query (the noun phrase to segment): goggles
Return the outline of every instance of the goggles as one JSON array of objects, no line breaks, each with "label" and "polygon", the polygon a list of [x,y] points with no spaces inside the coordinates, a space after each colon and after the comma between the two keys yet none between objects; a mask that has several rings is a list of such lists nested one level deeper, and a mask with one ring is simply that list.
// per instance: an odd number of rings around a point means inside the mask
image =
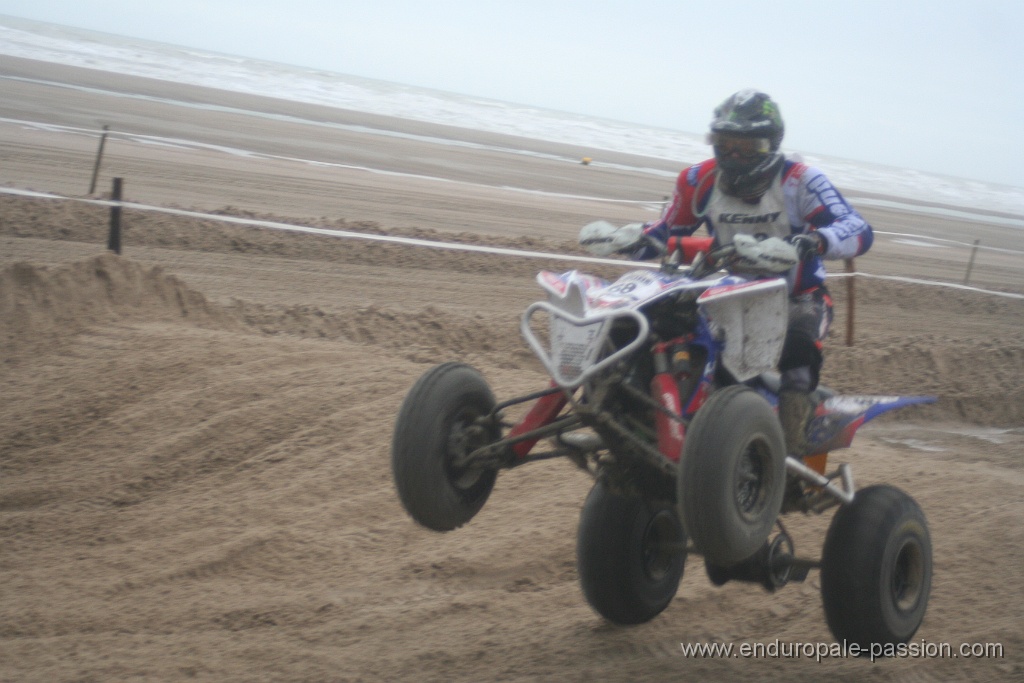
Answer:
[{"label": "goggles", "polygon": [[769,138],[741,137],[719,133],[710,135],[710,141],[718,155],[726,156],[737,155],[743,157],[753,157],[769,153],[771,149],[771,144]]}]

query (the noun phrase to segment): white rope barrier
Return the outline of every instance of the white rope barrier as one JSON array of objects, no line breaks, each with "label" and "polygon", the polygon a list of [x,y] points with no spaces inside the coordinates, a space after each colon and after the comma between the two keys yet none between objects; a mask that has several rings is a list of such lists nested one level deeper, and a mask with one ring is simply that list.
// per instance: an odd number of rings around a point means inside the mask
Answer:
[{"label": "white rope barrier", "polygon": [[[271,154],[184,139],[116,131],[110,131],[105,134],[114,139],[165,147],[218,152],[250,159],[282,161],[320,167],[362,172],[385,176],[391,176],[530,194],[538,196],[608,203],[639,205],[651,211],[659,211],[665,202],[661,200],[649,199],[645,200],[608,198],[487,184],[430,175],[388,170],[337,162],[323,161]],[[84,128],[34,122],[0,117],[0,123],[17,125],[44,131],[73,133],[93,137],[97,133],[93,130]]]},{"label": "white rope barrier", "polygon": [[[531,251],[385,235],[372,234],[295,225],[278,222],[214,214],[127,202],[116,202],[108,200],[69,197],[21,189],[0,187],[0,194],[46,199],[80,202],[93,205],[123,208],[233,224],[350,239],[356,239],[446,250],[494,254],[517,257],[604,264],[635,268],[639,267],[658,268],[656,264],[642,262]],[[965,285],[896,276],[877,275],[861,272],[851,273],[831,273],[829,278],[860,277],[950,288],[1015,299],[1024,299],[1024,294],[983,289]]]},{"label": "white rope barrier", "polygon": [[926,280],[896,276],[877,275],[858,271],[854,273],[829,273],[828,278],[836,278],[859,277],[870,279],[886,280],[931,286],[938,286],[947,288],[963,290],[1016,299],[1024,299],[1024,294],[983,289],[961,284]]},{"label": "white rope barrier", "polygon": [[[315,166],[359,171],[382,175],[399,176],[431,181],[469,185],[552,197],[609,203],[637,205],[652,211],[662,211],[668,200],[607,198],[484,184],[429,175],[416,174],[341,163],[284,156],[178,138],[141,134],[124,131],[109,131],[105,129],[103,135],[131,142],[188,149],[214,151],[254,159],[265,159],[298,163]],[[1024,218],[902,202],[875,198],[851,196],[851,204],[885,208],[905,212],[925,214],[971,222],[1024,228]],[[261,114],[252,111],[182,102],[172,102],[177,105],[259,116],[294,123],[309,123],[365,133],[420,140],[456,146],[510,152],[514,150],[449,139],[441,141],[430,137],[353,125],[316,122],[285,115]],[[99,135],[94,129],[0,117],[0,124],[8,124],[41,131],[62,132],[93,137]],[[1024,254],[1024,251],[977,245],[920,235],[876,231],[877,234],[918,238],[987,250]],[[619,164],[587,161],[595,166],[636,170]],[[16,77],[0,76],[0,79],[29,80]],[[65,84],[53,84],[74,89],[79,88]],[[550,158],[571,161],[551,154]],[[674,178],[676,174],[666,172],[665,176]]]},{"label": "white rope barrier", "polygon": [[520,257],[564,260],[615,265],[629,265],[647,267],[658,267],[651,264],[593,257],[574,256],[545,252],[538,252],[460,243],[434,241],[423,239],[302,226],[278,222],[206,213],[126,202],[69,197],[39,192],[0,187],[0,194],[5,194],[47,199],[74,201],[100,206],[120,206],[127,209],[167,214],[190,218],[302,233],[424,247],[446,250],[485,253]]},{"label": "white rope barrier", "polygon": [[968,248],[1004,253],[1024,255],[1024,250],[1018,250],[1006,248],[994,247],[942,238],[906,233],[891,232],[881,231],[873,229],[874,235],[880,235],[928,240],[934,242],[945,243]]}]

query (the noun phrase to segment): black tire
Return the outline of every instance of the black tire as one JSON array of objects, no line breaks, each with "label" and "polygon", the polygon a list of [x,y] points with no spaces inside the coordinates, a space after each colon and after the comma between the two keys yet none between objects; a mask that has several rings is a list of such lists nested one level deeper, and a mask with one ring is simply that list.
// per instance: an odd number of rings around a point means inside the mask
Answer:
[{"label": "black tire", "polygon": [[631,625],[647,622],[663,611],[675,596],[686,563],[685,537],[674,506],[669,503],[654,503],[635,496],[624,496],[612,493],[602,481],[594,485],[583,506],[577,540],[577,566],[583,593],[594,610],[611,622],[622,625]]},{"label": "black tire", "polygon": [[496,470],[453,467],[452,458],[458,452],[468,452],[496,440],[499,434],[469,428],[476,419],[489,414],[495,405],[495,399],[484,378],[472,367],[459,363],[446,363],[430,369],[413,386],[402,405],[395,424],[392,447],[392,472],[400,500],[411,517],[421,525],[436,531],[450,531],[468,522],[482,507],[491,493],[497,474]]},{"label": "black tire", "polygon": [[782,430],[774,410],[766,400],[754,391],[742,386],[730,386],[715,392],[699,410],[688,428],[677,480],[680,514],[686,533],[696,548],[713,565],[730,566],[748,558],[762,547],[770,533],[781,508],[785,485],[785,449]]},{"label": "black tire", "polygon": [[907,643],[916,632],[924,617],[930,592],[932,575],[932,550],[929,530],[922,510],[910,496],[894,487],[879,484],[857,492],[852,503],[840,508],[831,522],[822,553],[821,586],[825,616],[835,640],[857,643],[863,648],[879,645]]}]

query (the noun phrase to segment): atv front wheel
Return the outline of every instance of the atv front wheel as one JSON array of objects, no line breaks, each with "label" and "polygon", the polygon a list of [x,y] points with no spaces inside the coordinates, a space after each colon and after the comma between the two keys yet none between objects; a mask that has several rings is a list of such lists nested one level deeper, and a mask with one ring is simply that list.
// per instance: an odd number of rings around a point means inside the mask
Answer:
[{"label": "atv front wheel", "polygon": [[663,611],[674,597],[684,570],[686,547],[685,536],[673,505],[645,500],[637,496],[625,496],[614,493],[600,480],[594,485],[583,507],[577,538],[577,566],[583,592],[589,604],[602,616],[616,624],[629,625],[647,622]]},{"label": "atv front wheel", "polygon": [[831,522],[822,553],[821,588],[827,623],[836,640],[857,643],[866,651],[874,642],[881,645],[907,643],[923,621],[930,592],[932,573],[932,551],[929,531],[923,512],[909,495],[892,486],[877,485],[856,492],[853,502],[840,508]]},{"label": "atv front wheel", "polygon": [[774,410],[767,401],[754,391],[743,386],[730,386],[715,392],[696,414],[687,432],[677,480],[680,514],[686,533],[698,551],[713,565],[730,566],[745,560],[761,548],[771,531],[780,511],[785,485],[785,450],[782,430]]},{"label": "atv front wheel", "polygon": [[416,522],[435,531],[449,531],[464,525],[480,510],[491,493],[497,474],[495,470],[456,465],[457,458],[498,439],[500,428],[495,425],[480,424],[479,418],[487,416],[495,406],[495,399],[484,378],[472,367],[459,363],[446,363],[430,369],[413,386],[402,405],[395,424],[392,448],[392,471],[399,497],[404,507]]}]

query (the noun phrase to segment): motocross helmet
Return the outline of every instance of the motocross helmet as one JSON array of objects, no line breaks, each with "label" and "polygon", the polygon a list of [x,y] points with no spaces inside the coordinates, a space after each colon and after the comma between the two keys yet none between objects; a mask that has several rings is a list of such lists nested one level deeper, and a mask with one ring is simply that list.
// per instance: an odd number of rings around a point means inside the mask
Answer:
[{"label": "motocross helmet", "polygon": [[784,161],[784,157],[779,151],[784,132],[784,125],[777,105],[767,94],[751,89],[745,89],[733,94],[715,109],[710,128],[709,141],[713,146],[722,184],[722,190],[731,195],[746,198],[758,197],[765,192]]}]

